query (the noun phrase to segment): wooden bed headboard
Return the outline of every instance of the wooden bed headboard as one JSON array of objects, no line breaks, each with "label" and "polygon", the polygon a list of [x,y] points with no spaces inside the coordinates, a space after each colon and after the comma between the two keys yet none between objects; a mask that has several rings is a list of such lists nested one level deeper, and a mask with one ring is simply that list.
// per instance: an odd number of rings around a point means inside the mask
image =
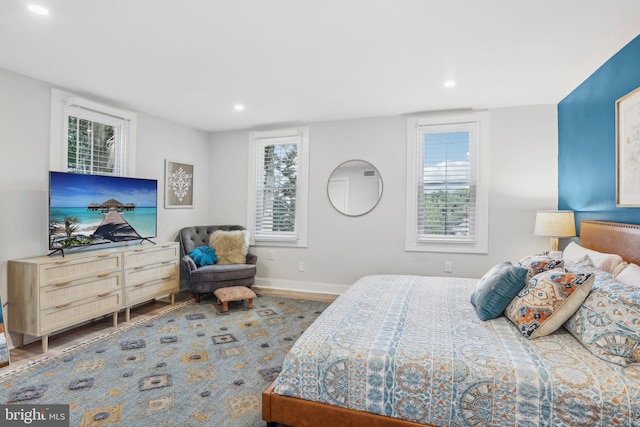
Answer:
[{"label": "wooden bed headboard", "polygon": [[619,255],[626,261],[630,263],[640,264],[640,225],[588,220],[583,220],[580,224],[580,245],[586,248],[605,253],[614,253]]}]

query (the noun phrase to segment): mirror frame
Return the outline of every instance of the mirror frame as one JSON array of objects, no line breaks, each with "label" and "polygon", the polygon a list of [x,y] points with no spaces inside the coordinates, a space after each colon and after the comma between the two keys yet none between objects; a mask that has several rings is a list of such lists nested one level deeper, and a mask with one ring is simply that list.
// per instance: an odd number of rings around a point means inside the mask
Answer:
[{"label": "mirror frame", "polygon": [[[370,162],[365,160],[359,159],[352,159],[344,161],[334,168],[329,177],[327,181],[327,197],[331,205],[335,210],[343,215],[351,217],[357,217],[365,215],[369,213],[376,208],[382,198],[384,190],[384,182],[380,173],[378,169]],[[334,203],[331,198],[329,190],[330,183],[332,178],[338,169],[346,164],[352,162],[361,162],[366,163],[370,165],[371,169],[375,170],[378,178],[379,184],[379,193],[378,197],[376,201],[371,208],[362,213],[352,214],[343,211],[338,208]]]}]

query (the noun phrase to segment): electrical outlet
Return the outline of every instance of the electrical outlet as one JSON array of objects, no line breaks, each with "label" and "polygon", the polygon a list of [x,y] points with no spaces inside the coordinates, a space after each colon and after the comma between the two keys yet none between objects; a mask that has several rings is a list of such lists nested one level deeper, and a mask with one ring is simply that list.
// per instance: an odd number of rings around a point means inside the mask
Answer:
[{"label": "electrical outlet", "polygon": [[300,272],[304,272],[305,270],[305,263],[303,261],[299,261],[298,266],[298,271]]},{"label": "electrical outlet", "polygon": [[452,261],[445,261],[444,266],[444,272],[447,273],[451,273],[452,271]]}]

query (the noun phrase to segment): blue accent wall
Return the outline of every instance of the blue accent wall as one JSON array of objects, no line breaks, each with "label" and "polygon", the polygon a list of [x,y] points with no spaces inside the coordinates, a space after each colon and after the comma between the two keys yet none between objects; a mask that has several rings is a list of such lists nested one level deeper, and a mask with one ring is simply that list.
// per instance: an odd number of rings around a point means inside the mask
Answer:
[{"label": "blue accent wall", "polygon": [[558,189],[559,195],[558,210],[574,210],[577,226],[582,219],[593,219],[640,224],[640,208],[616,208],[616,148],[615,101],[640,86],[640,36],[638,36],[612,57],[564,99],[558,104],[558,168]]}]

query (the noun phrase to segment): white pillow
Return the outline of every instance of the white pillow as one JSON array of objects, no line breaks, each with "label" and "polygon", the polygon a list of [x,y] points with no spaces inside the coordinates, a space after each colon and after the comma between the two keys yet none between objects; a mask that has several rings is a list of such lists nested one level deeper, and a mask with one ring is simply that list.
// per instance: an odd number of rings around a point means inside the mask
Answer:
[{"label": "white pillow", "polygon": [[623,262],[617,265],[613,270],[611,274],[615,276],[617,276],[625,269],[626,269],[629,264],[628,262],[624,261]]},{"label": "white pillow", "polygon": [[576,261],[584,255],[588,255],[591,259],[596,267],[611,274],[614,271],[615,267],[625,261],[617,254],[609,254],[596,251],[585,248],[579,245],[574,242],[570,242],[563,252],[563,258],[573,261]]},{"label": "white pillow", "polygon": [[630,264],[616,276],[617,279],[626,284],[629,285],[640,287],[640,266],[634,264]]}]

